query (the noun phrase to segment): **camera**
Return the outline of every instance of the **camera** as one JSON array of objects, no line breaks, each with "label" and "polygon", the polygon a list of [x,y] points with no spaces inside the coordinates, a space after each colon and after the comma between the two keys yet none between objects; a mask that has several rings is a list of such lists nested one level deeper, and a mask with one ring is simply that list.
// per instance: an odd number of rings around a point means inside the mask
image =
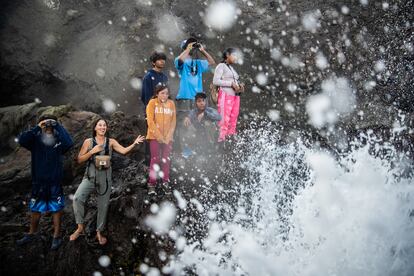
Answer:
[{"label": "camera", "polygon": [[201,46],[202,45],[198,42],[196,42],[191,46],[195,49],[199,49]]},{"label": "camera", "polygon": [[54,120],[48,119],[50,120],[46,120],[44,124],[44,127],[48,128],[53,127],[55,127],[57,124],[58,123]]}]

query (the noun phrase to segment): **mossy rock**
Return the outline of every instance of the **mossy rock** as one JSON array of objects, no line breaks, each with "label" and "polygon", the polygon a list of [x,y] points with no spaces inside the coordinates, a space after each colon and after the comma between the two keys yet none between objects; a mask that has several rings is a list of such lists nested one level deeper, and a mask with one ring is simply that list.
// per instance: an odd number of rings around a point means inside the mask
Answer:
[{"label": "mossy rock", "polygon": [[51,106],[43,107],[39,108],[37,113],[38,117],[39,117],[46,114],[53,115],[59,118],[60,117],[64,116],[66,114],[71,111],[74,111],[74,109],[72,105],[68,104],[69,105]]}]

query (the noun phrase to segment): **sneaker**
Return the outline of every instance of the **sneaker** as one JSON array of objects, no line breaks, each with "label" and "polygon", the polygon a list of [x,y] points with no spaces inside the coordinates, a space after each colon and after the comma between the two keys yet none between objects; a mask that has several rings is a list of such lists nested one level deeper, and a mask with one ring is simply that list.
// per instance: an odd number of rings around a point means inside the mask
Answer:
[{"label": "sneaker", "polygon": [[167,195],[171,194],[171,188],[169,182],[163,182],[162,184],[162,188],[165,194]]},{"label": "sneaker", "polygon": [[155,186],[148,186],[148,195],[157,195],[155,188]]},{"label": "sneaker", "polygon": [[190,148],[186,147],[185,147],[182,152],[182,156],[186,159],[188,159],[192,154],[192,150]]},{"label": "sneaker", "polygon": [[16,241],[16,244],[20,246],[27,244],[31,242],[35,239],[35,235],[33,234],[24,234],[23,238],[20,239]]},{"label": "sneaker", "polygon": [[62,242],[62,238],[60,237],[56,237],[56,238],[54,237],[52,241],[52,244],[50,249],[52,250],[56,250],[61,246]]}]

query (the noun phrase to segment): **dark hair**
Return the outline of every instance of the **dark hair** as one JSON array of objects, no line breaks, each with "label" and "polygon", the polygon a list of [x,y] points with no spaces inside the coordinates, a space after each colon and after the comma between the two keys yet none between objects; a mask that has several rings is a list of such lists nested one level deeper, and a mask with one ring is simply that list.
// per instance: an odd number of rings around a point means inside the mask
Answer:
[{"label": "dark hair", "polygon": [[156,98],[159,92],[163,90],[168,89],[168,87],[166,83],[158,83],[155,87],[154,89],[153,98]]},{"label": "dark hair", "polygon": [[165,54],[161,52],[155,52],[149,57],[151,58],[149,58],[152,63],[154,63],[158,60],[165,60],[167,59]]},{"label": "dark hair", "polygon": [[206,99],[207,97],[207,95],[203,92],[198,92],[195,96],[195,98],[196,102],[198,98]]},{"label": "dark hair", "polygon": [[229,55],[230,55],[236,52],[236,49],[234,48],[228,48],[224,50],[222,54],[222,63],[224,63]]},{"label": "dark hair", "polygon": [[96,132],[95,127],[96,127],[98,122],[102,120],[106,123],[107,127],[107,130],[105,134],[106,137],[109,137],[109,133],[108,128],[109,128],[109,124],[107,120],[101,117],[100,117],[94,121],[92,128],[92,138],[95,138],[96,134]]},{"label": "dark hair", "polygon": [[196,38],[192,37],[191,37],[186,40],[182,41],[180,47],[181,45],[182,50],[185,50],[190,43],[194,42],[198,42],[198,40]]},{"label": "dark hair", "polygon": [[44,114],[40,116],[38,120],[38,123],[42,122],[41,121],[49,119],[57,121],[57,117],[51,114]]}]

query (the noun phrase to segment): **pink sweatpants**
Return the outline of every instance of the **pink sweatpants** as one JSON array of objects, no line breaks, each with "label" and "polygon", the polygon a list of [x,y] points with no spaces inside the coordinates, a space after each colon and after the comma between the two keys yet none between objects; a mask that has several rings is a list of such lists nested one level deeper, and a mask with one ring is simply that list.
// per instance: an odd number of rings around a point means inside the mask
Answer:
[{"label": "pink sweatpants", "polygon": [[158,176],[162,177],[163,182],[169,182],[170,162],[171,164],[170,157],[170,153],[172,149],[172,141],[168,144],[159,143],[157,140],[149,140],[151,157],[150,166],[149,179],[148,183],[151,187],[156,185],[157,177]]},{"label": "pink sweatpants", "polygon": [[219,88],[218,97],[218,111],[223,119],[219,122],[220,130],[218,141],[221,142],[225,140],[227,136],[236,134],[236,127],[239,113],[240,105],[240,96],[235,96],[229,95],[224,92]]}]

